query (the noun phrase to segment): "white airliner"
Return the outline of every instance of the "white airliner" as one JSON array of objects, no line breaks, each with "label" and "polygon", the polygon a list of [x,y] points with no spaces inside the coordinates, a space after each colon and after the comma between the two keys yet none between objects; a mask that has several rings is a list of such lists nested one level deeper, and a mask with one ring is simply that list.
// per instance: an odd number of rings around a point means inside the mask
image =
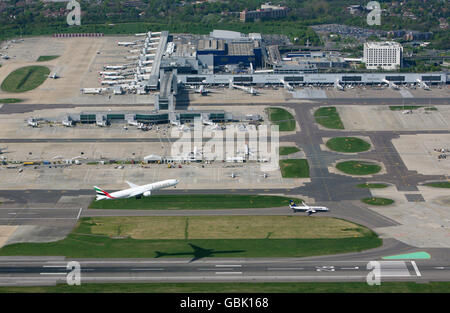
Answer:
[{"label": "white airliner", "polygon": [[97,194],[96,201],[101,200],[108,200],[130,198],[134,197],[138,198],[151,196],[151,191],[158,190],[164,188],[175,186],[180,182],[176,179],[169,179],[171,180],[166,180],[149,184],[143,185],[140,186],[127,181],[126,182],[130,187],[130,188],[111,193],[109,193],[96,186],[94,188]]},{"label": "white airliner", "polygon": [[124,46],[126,47],[131,46],[136,44],[136,41],[132,42],[118,42],[117,44],[120,46]]},{"label": "white airliner", "polygon": [[290,200],[289,208],[293,209],[294,213],[299,212],[305,212],[309,214],[307,215],[310,215],[317,212],[326,212],[330,210],[327,207],[311,206],[306,205],[305,202],[302,201],[302,206],[297,206],[293,200]]},{"label": "white airliner", "polygon": [[195,93],[198,93],[202,95],[202,96],[206,96],[210,91],[205,88],[204,85],[202,85],[197,89],[195,89]]},{"label": "white airliner", "polygon": [[334,83],[334,88],[341,91],[345,91],[345,88],[340,84],[339,77]]}]

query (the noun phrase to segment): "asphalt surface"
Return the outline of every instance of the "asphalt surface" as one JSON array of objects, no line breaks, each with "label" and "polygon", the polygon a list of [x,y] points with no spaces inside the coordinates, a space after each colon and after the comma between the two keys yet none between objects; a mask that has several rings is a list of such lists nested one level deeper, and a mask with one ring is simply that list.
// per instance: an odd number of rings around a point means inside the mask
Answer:
[{"label": "asphalt surface", "polygon": [[[314,198],[318,204],[330,207],[332,211],[320,215],[344,218],[371,228],[397,225],[397,223],[357,204],[360,199],[371,195],[369,190],[353,187],[368,180],[330,173],[326,167],[337,160],[356,157],[321,150],[319,146],[323,137],[350,135],[360,135],[369,136],[374,146],[371,151],[360,153],[358,157],[377,160],[384,163],[387,173],[377,176],[377,180],[394,184],[400,191],[416,191],[418,183],[428,180],[441,180],[444,176],[422,175],[407,169],[391,142],[393,138],[401,134],[431,133],[427,131],[383,132],[350,132],[319,129],[310,113],[312,107],[323,105],[344,105],[399,104],[404,99],[310,99],[307,103],[291,101],[281,104],[293,108],[296,112],[297,121],[301,126],[301,131],[296,134],[282,137],[282,141],[293,141],[304,150],[310,164],[311,182],[302,187],[289,189],[197,190],[172,190],[159,192],[173,194],[198,193],[223,193],[303,195]],[[365,266],[369,260],[380,260],[380,257],[419,250],[387,237],[382,247],[359,253],[296,259],[279,258],[271,259],[204,259],[192,261],[188,256],[183,259],[105,260],[90,260],[82,262],[84,281],[304,281],[365,281],[368,271]],[[0,208],[0,225],[35,225],[65,229],[69,232],[79,217],[98,216],[166,216],[189,215],[285,215],[294,214],[288,208],[216,210],[180,210],[162,211],[114,210],[108,211],[58,207],[57,203],[61,196],[93,196],[93,190],[71,190],[0,190],[0,197],[7,199]],[[40,259],[33,261],[1,257],[0,262],[0,284],[40,284],[44,282],[52,284],[64,278],[66,272],[57,272],[63,267],[48,267],[65,265],[66,261],[60,258],[44,261]],[[450,249],[424,249],[432,252],[433,260],[417,260],[414,264],[410,261],[400,261],[383,275],[383,280],[412,280],[417,281],[450,280]],[[450,104],[449,98],[414,98],[405,100],[406,104],[429,105]],[[32,110],[50,108],[46,105],[22,106],[5,105],[0,110],[0,114],[12,113],[16,110]],[[127,142],[141,139],[106,139],[106,141]],[[62,104],[53,107],[69,107]],[[89,141],[93,139],[78,139]]]},{"label": "asphalt surface", "polygon": [[[416,98],[346,98],[340,98],[314,99],[305,99],[301,100],[293,99],[288,101],[289,104],[300,104],[304,106],[305,102],[309,103],[327,105],[386,105],[400,104],[404,103],[408,105],[446,105],[450,104],[450,98],[434,98],[430,97]],[[49,109],[69,108],[82,107],[88,108],[105,107],[123,107],[125,104],[68,104],[64,103],[58,104],[22,104],[4,104],[0,109],[0,114],[26,113],[38,110]],[[268,104],[258,102],[258,95],[253,103],[227,103],[226,105],[266,105]],[[177,109],[185,108],[189,106],[189,101],[177,101]],[[212,103],[210,104],[194,104],[197,106],[223,106],[223,103]],[[151,109],[148,104],[133,104],[133,106],[146,108]],[[286,102],[280,102],[278,103],[274,103],[271,105],[286,105]]]}]

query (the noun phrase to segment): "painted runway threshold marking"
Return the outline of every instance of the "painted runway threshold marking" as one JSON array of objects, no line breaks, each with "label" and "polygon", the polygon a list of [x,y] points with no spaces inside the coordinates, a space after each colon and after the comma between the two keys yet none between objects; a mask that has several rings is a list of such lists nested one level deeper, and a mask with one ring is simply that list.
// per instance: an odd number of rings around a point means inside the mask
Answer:
[{"label": "painted runway threshold marking", "polygon": [[417,276],[420,277],[421,277],[421,274],[419,270],[417,265],[416,265],[415,261],[411,261],[411,263],[415,271]]}]

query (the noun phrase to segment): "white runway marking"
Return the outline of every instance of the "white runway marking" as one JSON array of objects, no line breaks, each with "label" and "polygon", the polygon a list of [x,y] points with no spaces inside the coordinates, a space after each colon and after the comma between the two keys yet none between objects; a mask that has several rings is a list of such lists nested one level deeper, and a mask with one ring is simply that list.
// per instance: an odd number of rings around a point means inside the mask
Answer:
[{"label": "white runway marking", "polygon": [[281,270],[303,270],[303,268],[267,268],[268,271],[274,270],[272,271]]},{"label": "white runway marking", "polygon": [[405,262],[403,261],[382,261],[381,263],[380,261],[381,269],[381,277],[407,277],[411,276]]},{"label": "white runway marking", "polygon": [[411,263],[415,271],[417,276],[420,277],[421,277],[421,274],[419,270],[417,265],[416,265],[415,261],[411,261]]},{"label": "white runway marking", "polygon": [[161,271],[165,269],[163,268],[147,268],[141,269],[138,268],[134,269],[130,269],[133,271]]},{"label": "white runway marking", "polygon": [[80,218],[82,210],[82,208],[80,208],[80,210],[77,216],[77,220]]}]

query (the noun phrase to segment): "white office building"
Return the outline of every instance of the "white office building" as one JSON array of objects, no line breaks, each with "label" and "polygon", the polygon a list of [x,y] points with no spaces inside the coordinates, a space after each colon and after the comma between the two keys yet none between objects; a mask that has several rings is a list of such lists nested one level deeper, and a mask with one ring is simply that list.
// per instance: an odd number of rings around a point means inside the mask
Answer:
[{"label": "white office building", "polygon": [[380,68],[386,70],[395,70],[400,68],[402,64],[403,48],[399,43],[395,42],[366,42],[364,45],[364,53],[363,60],[365,64],[367,69],[376,69]]}]

